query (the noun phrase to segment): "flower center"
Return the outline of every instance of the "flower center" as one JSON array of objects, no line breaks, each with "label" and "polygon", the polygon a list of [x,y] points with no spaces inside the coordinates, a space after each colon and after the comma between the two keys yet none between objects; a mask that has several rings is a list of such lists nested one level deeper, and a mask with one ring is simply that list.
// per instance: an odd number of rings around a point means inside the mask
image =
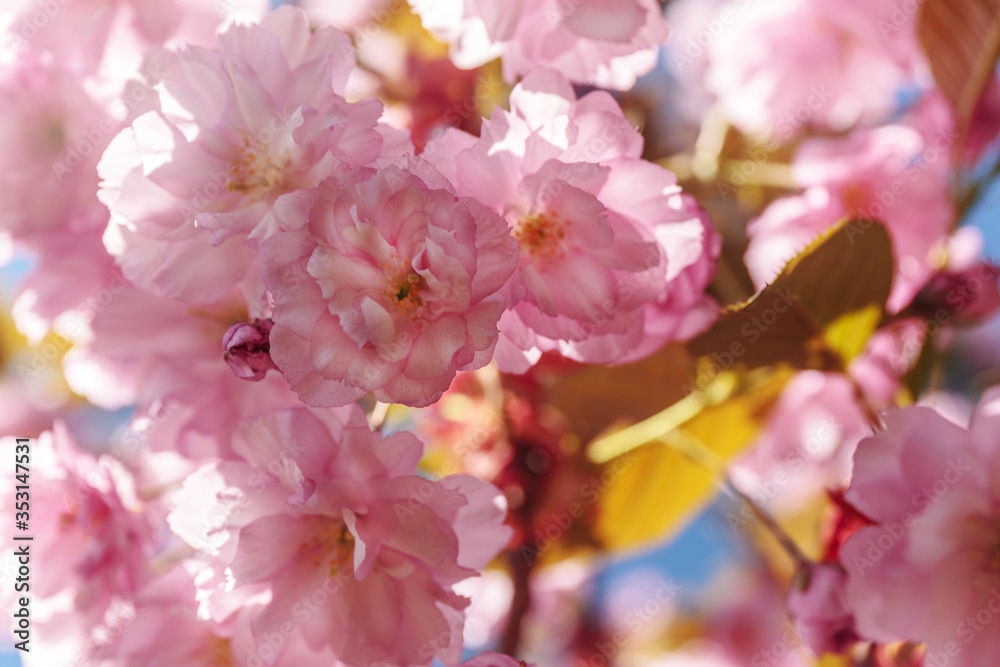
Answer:
[{"label": "flower center", "polygon": [[37,151],[42,154],[51,155],[57,155],[62,152],[66,145],[66,136],[65,123],[64,119],[60,116],[53,115],[45,120],[41,125],[37,140]]},{"label": "flower center", "polygon": [[326,566],[328,573],[331,578],[337,577],[344,566],[351,563],[353,556],[355,539],[343,522],[334,522],[328,525],[308,542],[301,543],[299,549],[305,551],[311,551],[314,557],[313,562],[315,567]]},{"label": "flower center", "polygon": [[989,571],[994,574],[1000,574],[1000,517],[996,517],[986,521],[985,532],[991,536],[991,541],[989,542],[984,554],[984,564]]},{"label": "flower center", "polygon": [[290,161],[287,156],[283,159],[277,159],[271,153],[267,144],[252,146],[249,138],[245,137],[237,147],[240,156],[231,160],[228,166],[229,179],[226,184],[229,191],[239,191],[252,196],[259,197],[284,185],[286,172]]},{"label": "flower center", "polygon": [[514,235],[518,240],[521,248],[537,258],[550,258],[562,253],[562,243],[566,235],[565,229],[570,223],[559,218],[556,214],[547,212],[530,214],[520,219],[516,224],[514,230]]},{"label": "flower center", "polygon": [[974,516],[969,519],[969,530],[976,536],[974,548],[972,554],[979,568],[980,576],[989,581],[993,581],[1000,573],[1000,517]]},{"label": "flower center", "polygon": [[212,635],[205,648],[205,654],[207,664],[216,667],[234,667],[238,664],[234,659],[230,639]]},{"label": "flower center", "polygon": [[418,319],[425,300],[421,297],[421,290],[426,286],[422,277],[416,273],[408,262],[397,261],[392,265],[383,267],[386,277],[383,287],[383,293],[386,307],[391,310],[395,310],[414,320]]},{"label": "flower center", "polygon": [[850,215],[861,216],[869,215],[865,212],[867,212],[874,200],[873,194],[870,187],[866,184],[856,184],[852,183],[847,185],[843,190],[842,199],[845,207]]}]

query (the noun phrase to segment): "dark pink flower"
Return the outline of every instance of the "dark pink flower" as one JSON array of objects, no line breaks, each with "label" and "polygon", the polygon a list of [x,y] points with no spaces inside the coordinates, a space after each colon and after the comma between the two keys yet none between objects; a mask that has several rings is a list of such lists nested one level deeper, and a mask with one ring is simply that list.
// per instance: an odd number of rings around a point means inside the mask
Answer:
[{"label": "dark pink flower", "polygon": [[545,352],[555,350],[577,361],[606,364],[634,361],[655,351],[667,341],[692,336],[715,316],[714,302],[703,293],[714,272],[721,241],[697,203],[682,194],[673,173],[641,159],[642,140],[610,94],[595,91],[578,100],[569,82],[556,72],[541,70],[526,76],[510,94],[510,112],[498,109],[484,123],[479,139],[453,129],[430,143],[423,153],[453,182],[459,194],[474,197],[505,218],[520,246],[520,263],[505,290],[508,308],[500,322],[501,335],[495,362],[505,372],[525,373]]},{"label": "dark pink flower", "polygon": [[262,248],[262,275],[275,300],[270,338],[272,359],[304,401],[312,405],[344,405],[372,390],[379,400],[417,405],[431,404],[448,388],[457,371],[479,368],[490,362],[497,339],[497,323],[506,302],[499,291],[514,270],[518,247],[501,218],[471,198],[457,198],[445,179],[421,158],[409,158],[354,172],[347,181],[327,180],[314,190],[298,192],[278,202],[275,213],[283,230],[270,237]]},{"label": "dark pink flower", "polygon": [[271,228],[271,207],[280,195],[312,186],[348,165],[364,164],[381,154],[382,136],[377,126],[382,107],[374,98],[350,105],[343,96],[355,60],[350,38],[330,26],[312,33],[303,11],[287,6],[268,14],[259,25],[235,25],[219,36],[216,51],[192,46],[160,57],[161,75],[155,86],[159,107],[141,115],[114,139],[99,164],[103,184],[99,196],[113,214],[104,241],[128,278],[145,289],[193,303],[210,303],[223,297],[241,278],[256,274],[245,240],[251,245]]},{"label": "dark pink flower", "polygon": [[228,329],[222,340],[225,361],[236,376],[251,381],[259,381],[263,379],[267,371],[276,367],[270,357],[269,348],[269,334],[273,324],[270,320],[256,319],[252,322],[242,322],[235,324]]},{"label": "dark pink flower", "polygon": [[854,618],[846,599],[846,573],[836,562],[809,565],[798,573],[789,592],[787,606],[803,643],[817,656],[827,653],[842,654],[855,642],[860,639],[854,627]]},{"label": "dark pink flower", "polygon": [[997,436],[1000,419],[1000,393],[994,388],[985,394],[972,415],[968,428],[957,425],[929,407],[919,406],[892,411],[885,416],[886,429],[860,442],[855,456],[854,475],[845,499],[876,523],[852,534],[841,547],[840,560],[848,573],[847,602],[856,619],[858,632],[865,638],[882,643],[906,640],[927,643],[927,656],[944,655],[952,666],[967,667],[995,664],[1000,657],[1000,641],[987,622],[1000,608],[1000,487]]}]

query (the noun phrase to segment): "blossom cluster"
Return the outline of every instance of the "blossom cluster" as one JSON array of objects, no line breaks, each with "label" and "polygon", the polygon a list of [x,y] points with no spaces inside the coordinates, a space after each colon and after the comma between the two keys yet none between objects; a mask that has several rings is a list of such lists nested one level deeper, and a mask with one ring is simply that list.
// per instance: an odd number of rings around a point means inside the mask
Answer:
[{"label": "blossom cluster", "polygon": [[[11,462],[27,443],[30,478],[0,477],[0,517],[31,536],[31,587],[11,548],[0,554],[0,601],[32,613],[8,638],[24,665],[88,667],[345,665],[498,667],[584,665],[730,666],[983,667],[1000,659],[1000,504],[996,320],[1000,305],[1000,266],[988,258],[990,187],[1000,173],[1000,77],[978,67],[958,105],[947,79],[979,44],[963,10],[1000,25],[983,0],[957,2],[949,32],[966,30],[958,56],[933,41],[941,1],[657,0],[298,0],[7,0],[0,9],[0,274],[18,278],[0,317],[0,452]],[[668,549],[629,561],[630,549],[661,545],[691,523],[729,526],[729,558],[700,591],[671,578]],[[711,570],[715,557],[683,563],[687,570]]]},{"label": "blossom cluster", "polygon": [[[5,434],[50,422],[34,444],[33,507],[37,568],[50,575],[32,590],[37,637],[25,660],[31,664],[427,665],[462,661],[468,597],[463,592],[512,541],[505,496],[491,483],[468,473],[429,477],[419,469],[425,444],[408,430],[383,433],[358,404],[428,406],[437,402],[459,374],[497,364],[504,372],[525,373],[549,350],[584,363],[635,361],[708,325],[715,303],[704,294],[719,252],[719,240],[706,215],[666,169],[641,159],[643,139],[607,92],[577,96],[568,79],[623,70],[611,60],[643,51],[647,70],[667,29],[654,3],[638,3],[622,34],[588,36],[616,43],[609,57],[571,68],[572,54],[551,60],[510,56],[511,75],[528,74],[479,136],[452,128],[420,152],[378,98],[359,91],[355,36],[289,5],[272,11],[256,1],[206,10],[196,2],[15,2],[1,12],[8,31],[0,83],[4,144],[2,234],[36,259],[13,308],[18,326],[36,343],[66,342],[59,363],[69,389],[103,410],[133,409],[117,443],[83,446],[64,415],[34,408],[3,422]],[[600,4],[566,22],[575,31],[592,34],[615,9]],[[48,381],[48,364],[19,367],[20,381],[36,386]],[[505,655],[484,654],[467,665],[517,664]],[[534,23],[511,15],[497,21]],[[637,178],[645,195],[631,196]]]}]

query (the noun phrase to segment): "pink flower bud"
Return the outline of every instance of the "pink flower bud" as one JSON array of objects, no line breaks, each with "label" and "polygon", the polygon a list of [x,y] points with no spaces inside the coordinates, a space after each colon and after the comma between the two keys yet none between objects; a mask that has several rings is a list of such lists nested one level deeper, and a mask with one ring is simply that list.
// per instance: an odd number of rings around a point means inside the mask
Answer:
[{"label": "pink flower bud", "polygon": [[224,359],[237,377],[256,382],[262,380],[269,369],[276,368],[270,356],[269,334],[274,322],[270,320],[256,319],[252,322],[240,322],[230,327],[223,338]]}]

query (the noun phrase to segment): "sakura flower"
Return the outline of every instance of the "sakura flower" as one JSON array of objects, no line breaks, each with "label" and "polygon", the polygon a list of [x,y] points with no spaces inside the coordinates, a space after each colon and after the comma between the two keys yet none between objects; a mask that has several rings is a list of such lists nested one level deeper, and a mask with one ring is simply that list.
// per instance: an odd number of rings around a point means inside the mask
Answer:
[{"label": "sakura flower", "polygon": [[[62,364],[70,387],[93,403],[109,409],[135,404],[134,417],[119,446],[124,455],[145,446],[158,450],[173,450],[188,458],[232,457],[231,438],[240,420],[297,405],[298,399],[278,373],[270,373],[255,382],[246,382],[229,368],[238,360],[231,356],[228,365],[222,343],[227,331],[262,313],[237,290],[218,302],[195,308],[178,301],[161,298],[130,286],[122,286],[101,305],[86,330],[87,334],[68,352]],[[267,363],[259,345],[253,353],[248,343],[241,358],[247,371]]]},{"label": "sakura flower", "polygon": [[258,599],[245,596],[241,605],[220,622],[200,615],[197,584],[211,570],[203,563],[188,558],[152,581],[134,596],[131,610],[119,621],[94,638],[88,651],[90,659],[97,665],[101,659],[122,667],[165,667],[181,664],[197,667],[217,667],[221,665],[247,665],[253,663],[243,658],[252,654],[254,645],[250,629],[250,620],[261,608]]},{"label": "sakura flower", "polygon": [[[761,435],[750,451],[734,467],[732,474],[740,489],[747,493],[758,505],[772,508],[793,509],[825,489],[840,488],[850,479],[851,459],[857,442],[871,431],[850,381],[840,374],[829,374],[818,371],[804,371],[797,374],[789,383],[771,414]],[[738,519],[730,520],[731,527],[743,527],[750,519],[749,515],[740,514]]]},{"label": "sakura flower", "polygon": [[378,400],[420,406],[434,402],[447,389],[457,371],[482,367],[490,361],[497,338],[497,322],[504,308],[504,297],[497,293],[514,270],[518,250],[502,218],[470,198],[457,198],[445,179],[420,158],[413,158],[355,171],[345,183],[330,178],[313,191],[297,193],[279,201],[275,215],[284,230],[270,237],[262,249],[262,275],[275,300],[270,341],[271,357],[303,401],[313,405],[344,405],[373,390]]},{"label": "sakura flower", "polygon": [[803,667],[814,665],[797,646],[800,642],[794,628],[789,624],[782,604],[787,593],[783,583],[779,583],[771,573],[754,568],[733,568],[725,571],[713,581],[707,593],[702,611],[706,618],[706,633],[712,644],[719,649],[725,665],[769,665],[773,667]]},{"label": "sakura flower", "polygon": [[[251,625],[259,650],[266,636],[297,637],[313,650],[332,649],[339,660],[349,664],[426,665],[436,656],[448,664],[459,661],[462,621],[467,600],[451,590],[456,583],[478,573],[509,539],[510,529],[500,526],[505,513],[498,490],[472,477],[454,476],[435,483],[412,475],[423,449],[416,437],[402,431],[385,438],[370,431],[361,410],[354,406],[335,413],[296,408],[243,424],[237,448],[247,462],[230,461],[209,465],[192,475],[177,495],[170,526],[191,544],[206,551],[227,568],[228,590],[264,584],[271,590],[270,600]],[[301,613],[302,604],[320,595],[324,613]]]},{"label": "sakura flower", "polygon": [[196,0],[163,0],[154,3],[141,0],[7,0],[0,12],[0,29],[6,29],[6,39],[0,52],[0,59],[9,58],[51,60],[77,74],[114,80],[119,87],[133,71],[138,69],[146,52],[152,48],[190,43],[207,46],[213,42],[217,29],[235,20],[246,21],[260,20],[269,5],[265,0],[220,0],[216,3]]},{"label": "sakura flower", "polygon": [[333,3],[322,0],[302,0],[297,4],[302,7],[314,24],[329,24],[346,32],[358,31],[362,35],[372,31],[375,26],[383,27],[405,4],[402,0],[359,0],[349,3]]},{"label": "sakura flower", "polygon": [[[30,591],[40,605],[72,612],[74,625],[81,624],[85,631],[99,623],[116,600],[127,599],[143,586],[152,576],[149,560],[154,552],[153,530],[137,498],[131,477],[116,460],[106,457],[99,459],[80,449],[62,422],[56,422],[54,428],[24,446],[28,451],[30,489],[29,532],[34,538],[30,544],[31,564],[46,576],[31,579]],[[6,495],[15,498],[12,479],[4,482]],[[14,441],[5,450],[14,461]]]},{"label": "sakura flower", "polygon": [[846,573],[837,563],[821,563],[808,566],[800,571],[789,593],[787,605],[803,643],[817,656],[827,653],[843,653],[859,638],[854,628],[854,619],[846,600]]},{"label": "sakura flower", "polygon": [[922,346],[928,341],[927,334],[932,333],[929,326],[920,318],[903,318],[879,329],[871,337],[861,355],[852,361],[849,367],[849,374],[861,392],[875,407],[884,408],[894,405],[904,387],[904,377],[918,362]]},{"label": "sakura flower", "polygon": [[928,319],[935,318],[940,324],[973,325],[983,322],[995,313],[1000,306],[1000,287],[998,283],[1000,268],[990,261],[983,259],[984,240],[981,232],[975,227],[962,227],[950,237],[944,251],[946,258],[945,264],[923,288],[914,300],[913,306],[920,312],[928,314]]},{"label": "sakura flower", "polygon": [[926,659],[960,667],[993,664],[1000,658],[1000,641],[986,627],[1000,609],[1000,571],[997,567],[1000,517],[1000,483],[997,478],[997,434],[1000,394],[994,387],[985,394],[974,411],[968,429],[957,425],[923,405],[892,411],[885,416],[886,430],[861,442],[855,456],[854,476],[845,498],[876,523],[852,534],[840,548],[840,561],[848,572],[847,601],[856,618],[858,632],[865,638],[884,643],[901,640],[927,643]]},{"label": "sakura flower", "polygon": [[[962,158],[967,167],[972,167],[992,149],[996,149],[996,141],[1000,131],[1000,80],[996,76],[987,82],[969,122]],[[954,132],[956,128],[954,107],[938,88],[933,88],[923,95],[913,108],[913,114],[925,134],[932,135],[941,131]]]},{"label": "sakura flower", "polygon": [[461,67],[475,67],[501,56],[505,80],[510,82],[539,68],[550,68],[558,71],[571,80],[614,89],[628,89],[634,85],[637,78],[653,69],[658,59],[658,47],[667,39],[668,29],[659,6],[654,0],[524,0],[499,4],[474,0],[410,0],[427,28],[452,44],[452,60]]},{"label": "sakura flower", "polygon": [[755,283],[760,286],[771,280],[786,262],[819,234],[844,217],[855,217],[878,220],[885,223],[893,244],[895,275],[888,305],[890,310],[898,311],[909,303],[932,274],[933,251],[951,229],[955,216],[948,190],[948,152],[951,140],[950,133],[927,136],[910,126],[899,124],[854,132],[843,139],[815,139],[805,142],[794,158],[794,178],[806,191],[800,195],[774,201],[748,228],[750,241],[745,260]]},{"label": "sakura flower", "polygon": [[479,139],[451,129],[429,144],[424,154],[451,179],[460,195],[472,196],[505,217],[520,245],[520,263],[506,290],[508,305],[500,324],[501,336],[495,359],[503,371],[523,373],[546,351],[555,350],[570,358],[591,363],[622,363],[648,355],[668,340],[691,336],[712,319],[714,308],[703,292],[712,276],[720,246],[717,236],[698,206],[682,194],[673,173],[640,159],[643,142],[609,94],[597,91],[577,100],[568,81],[552,71],[529,74],[510,94],[511,112],[497,109],[484,125]]},{"label": "sakura flower", "polygon": [[239,241],[267,230],[272,204],[281,194],[314,186],[325,177],[348,165],[364,164],[379,155],[383,139],[376,126],[382,107],[374,98],[349,105],[342,95],[355,60],[349,38],[330,26],[311,33],[304,13],[294,7],[283,7],[265,17],[259,25],[235,25],[219,36],[216,52],[192,46],[173,56],[163,56],[162,79],[155,87],[161,108],[141,115],[111,143],[99,166],[103,181],[100,196],[113,215],[104,240],[130,280],[147,289],[195,303],[209,303],[222,297],[249,272],[253,257]]},{"label": "sakura flower", "polygon": [[0,209],[0,230],[8,232],[16,239],[44,243],[46,238],[69,232],[98,234],[107,220],[107,213],[94,196],[99,182],[96,168],[100,155],[119,126],[87,93],[78,77],[66,72],[45,67],[34,61],[26,61],[9,68],[0,66],[0,189],[4,194],[4,204]]},{"label": "sakura flower", "polygon": [[853,0],[835,5],[814,0],[779,0],[763,3],[749,3],[738,0],[721,7],[731,18],[724,39],[715,39],[709,47],[709,64],[705,81],[735,125],[746,132],[785,141],[805,126],[841,131],[858,123],[882,120],[894,109],[896,93],[916,75],[922,62],[914,25],[916,12],[904,12],[897,5],[879,1]]},{"label": "sakura flower", "polygon": [[84,336],[94,314],[126,287],[126,282],[114,265],[113,259],[106,253],[99,233],[55,233],[33,236],[36,260],[32,269],[17,286],[17,297],[12,312],[18,327],[32,342],[38,342],[52,330],[69,340],[78,340]]}]

